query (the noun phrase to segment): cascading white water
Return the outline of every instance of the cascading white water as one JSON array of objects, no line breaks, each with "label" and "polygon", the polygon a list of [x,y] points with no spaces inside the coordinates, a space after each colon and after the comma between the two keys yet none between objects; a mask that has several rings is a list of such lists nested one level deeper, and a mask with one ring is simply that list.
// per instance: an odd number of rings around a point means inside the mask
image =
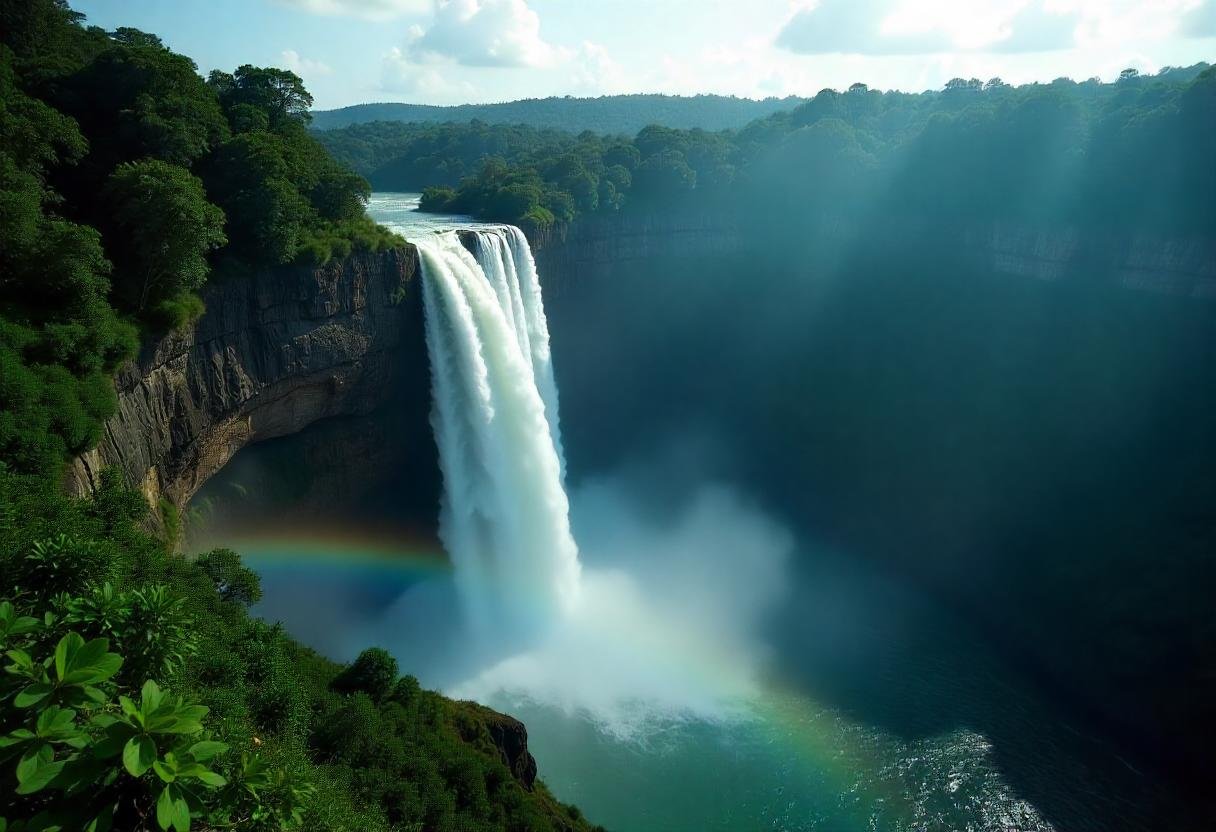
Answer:
[{"label": "cascading white water", "polygon": [[564,488],[556,386],[552,369],[548,332],[535,265],[526,239],[516,227],[504,226],[463,233],[474,235],[474,254],[469,252],[454,231],[416,240],[423,269],[427,345],[431,363],[434,406],[432,420],[444,482],[439,533],[454,563],[458,588],[474,631],[484,636],[516,641],[531,638],[548,629],[573,608],[579,591],[579,554],[570,529],[568,500]]}]

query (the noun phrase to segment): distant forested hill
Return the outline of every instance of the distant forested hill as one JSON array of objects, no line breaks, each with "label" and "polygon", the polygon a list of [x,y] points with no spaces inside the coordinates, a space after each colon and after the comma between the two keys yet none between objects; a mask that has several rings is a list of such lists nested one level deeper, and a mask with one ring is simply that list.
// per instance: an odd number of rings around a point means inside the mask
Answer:
[{"label": "distant forested hill", "polygon": [[312,127],[327,130],[376,121],[431,123],[482,121],[493,124],[522,124],[538,128],[560,129],[576,132],[587,130],[609,134],[624,133],[632,135],[649,124],[660,124],[672,128],[717,130],[738,128],[753,120],[796,106],[806,99],[792,97],[757,100],[717,95],[678,96],[654,94],[632,94],[593,98],[555,97],[488,104],[441,106],[397,103],[369,103],[313,113]]},{"label": "distant forested hill", "polygon": [[1212,163],[1211,126],[1216,123],[1216,69],[1202,63],[1146,75],[1129,68],[1110,84],[1094,79],[1010,86],[999,79],[951,79],[943,89],[919,93],[881,92],[856,83],[846,91],[824,90],[811,99],[729,131],[650,124],[633,135],[541,129],[525,125],[372,123],[313,133],[332,155],[382,190],[421,190],[425,210],[451,211],[543,230],[583,215],[683,210],[731,213],[765,224],[797,222],[827,212],[860,216],[874,213],[937,218],[948,225],[962,221],[1014,221],[1170,233],[1206,232],[1216,225],[1216,167]]}]

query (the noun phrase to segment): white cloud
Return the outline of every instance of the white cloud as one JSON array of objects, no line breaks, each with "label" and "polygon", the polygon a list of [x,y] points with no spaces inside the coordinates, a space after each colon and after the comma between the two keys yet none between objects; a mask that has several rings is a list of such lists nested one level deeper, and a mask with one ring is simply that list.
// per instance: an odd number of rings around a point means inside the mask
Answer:
[{"label": "white cloud", "polygon": [[1153,4],[1128,0],[915,0],[820,0],[809,5],[798,5],[777,34],[776,45],[799,54],[921,55],[960,52],[1013,53],[1043,52],[1097,44],[1124,46],[1170,36],[1179,30],[1185,16],[1188,27],[1203,26],[1194,22],[1201,13],[1202,0],[1156,0]]},{"label": "white cloud", "polygon": [[274,0],[280,5],[309,13],[323,15],[353,17],[370,20],[387,20],[407,15],[425,14],[431,10],[433,0]]},{"label": "white cloud", "polygon": [[281,58],[284,67],[304,78],[332,74],[332,68],[323,62],[302,57],[296,50],[284,50],[281,54]]},{"label": "white cloud", "polygon": [[401,49],[393,47],[382,59],[382,73],[381,90],[408,97],[419,103],[463,103],[477,98],[477,88],[470,82],[449,77],[434,67],[419,66],[411,61]]},{"label": "white cloud", "polygon": [[551,45],[541,37],[539,16],[530,8],[525,0],[437,0],[433,21],[429,27],[411,26],[410,53],[427,60],[448,60],[469,66],[490,67],[550,67],[569,57],[569,51]]},{"label": "white cloud", "polygon": [[608,94],[625,91],[627,85],[624,70],[611,56],[605,46],[586,40],[572,60],[571,77],[574,91],[585,94]]}]

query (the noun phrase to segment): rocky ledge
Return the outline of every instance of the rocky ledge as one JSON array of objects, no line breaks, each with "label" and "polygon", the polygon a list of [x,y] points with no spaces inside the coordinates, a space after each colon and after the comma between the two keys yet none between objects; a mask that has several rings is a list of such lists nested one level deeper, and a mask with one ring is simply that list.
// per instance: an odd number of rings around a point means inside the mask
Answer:
[{"label": "rocky ledge", "polygon": [[363,253],[315,267],[291,266],[246,277],[210,282],[202,292],[207,311],[194,326],[145,345],[139,357],[117,376],[118,411],[107,423],[99,446],[76,460],[69,472],[68,487],[75,494],[86,494],[94,487],[102,468],[117,467],[128,483],[138,486],[152,505],[165,499],[179,508],[240,449],[250,443],[296,432],[323,418],[368,412],[383,399],[406,356],[425,367],[425,343],[413,283],[419,269],[416,249],[409,247],[377,253]]}]

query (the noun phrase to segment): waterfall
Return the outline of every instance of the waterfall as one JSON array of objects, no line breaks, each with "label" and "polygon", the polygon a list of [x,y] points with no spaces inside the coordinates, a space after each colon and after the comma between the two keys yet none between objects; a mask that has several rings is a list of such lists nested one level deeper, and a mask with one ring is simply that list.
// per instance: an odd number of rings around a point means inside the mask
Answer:
[{"label": "waterfall", "polygon": [[534,260],[525,237],[517,228],[506,226],[471,231],[472,254],[454,231],[416,240],[423,271],[427,346],[431,364],[433,396],[432,422],[444,482],[439,535],[453,560],[458,591],[475,632],[496,638],[527,639],[544,632],[573,608],[579,588],[578,550],[571,533],[558,419],[557,391],[552,369],[548,332]]}]

